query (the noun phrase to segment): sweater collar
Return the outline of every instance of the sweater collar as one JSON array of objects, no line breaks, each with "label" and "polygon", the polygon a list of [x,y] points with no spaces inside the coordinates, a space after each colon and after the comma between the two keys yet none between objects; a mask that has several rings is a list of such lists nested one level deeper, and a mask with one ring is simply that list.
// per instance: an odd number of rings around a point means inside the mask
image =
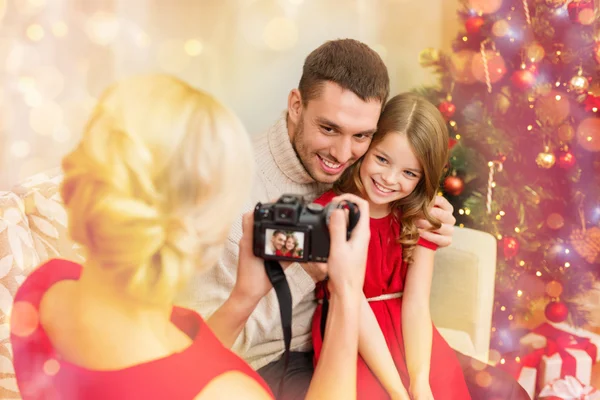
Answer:
[{"label": "sweater collar", "polygon": [[308,173],[301,162],[290,140],[287,125],[287,111],[285,111],[275,125],[272,126],[268,133],[268,143],[275,162],[280,170],[292,181],[299,184],[303,184],[314,183],[315,181]]}]

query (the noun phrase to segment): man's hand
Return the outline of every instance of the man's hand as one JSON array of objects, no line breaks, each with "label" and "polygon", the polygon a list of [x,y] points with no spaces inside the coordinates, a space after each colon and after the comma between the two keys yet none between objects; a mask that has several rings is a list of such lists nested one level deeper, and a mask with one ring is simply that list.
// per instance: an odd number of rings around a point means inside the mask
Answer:
[{"label": "man's hand", "polygon": [[449,203],[447,199],[441,196],[436,196],[433,207],[430,210],[431,215],[438,219],[442,222],[442,226],[436,230],[430,231],[431,225],[427,220],[423,219],[417,220],[416,225],[420,233],[420,237],[433,243],[440,247],[446,247],[451,245],[455,222],[457,221],[453,215],[453,206]]},{"label": "man's hand", "polygon": [[302,267],[313,280],[315,284],[321,282],[327,278],[327,263],[321,263],[309,262],[307,263],[299,263]]}]

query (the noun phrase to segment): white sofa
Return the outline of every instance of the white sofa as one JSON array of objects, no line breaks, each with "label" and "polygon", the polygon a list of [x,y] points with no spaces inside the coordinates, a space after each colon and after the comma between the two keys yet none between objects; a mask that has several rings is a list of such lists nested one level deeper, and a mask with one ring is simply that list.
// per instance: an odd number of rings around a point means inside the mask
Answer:
[{"label": "white sofa", "polygon": [[[59,170],[37,175],[10,191],[0,192],[0,399],[20,399],[14,376],[11,347],[9,341],[9,318],[13,297],[19,285],[33,268],[48,258],[60,257],[80,262],[83,258],[78,247],[71,241],[67,232],[67,217],[61,201],[58,189],[61,178]],[[488,354],[494,283],[496,246],[493,236],[469,229],[457,228],[453,245],[437,253],[432,292],[432,317],[441,333],[453,348],[486,362]]]},{"label": "white sofa", "polygon": [[456,227],[452,246],[438,250],[435,259],[435,267],[431,292],[431,310],[432,318],[440,333],[453,348],[463,353],[486,363],[488,362],[494,295],[497,247],[495,238],[487,233],[471,229]]}]

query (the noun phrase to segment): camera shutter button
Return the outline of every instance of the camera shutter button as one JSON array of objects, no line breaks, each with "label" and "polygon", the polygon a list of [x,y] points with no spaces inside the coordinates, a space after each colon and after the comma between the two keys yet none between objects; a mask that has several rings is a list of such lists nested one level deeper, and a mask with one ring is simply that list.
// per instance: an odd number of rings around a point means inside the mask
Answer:
[{"label": "camera shutter button", "polygon": [[323,208],[325,208],[321,205],[316,203],[309,203],[307,206],[307,210],[312,213],[318,214],[318,213],[322,212]]}]

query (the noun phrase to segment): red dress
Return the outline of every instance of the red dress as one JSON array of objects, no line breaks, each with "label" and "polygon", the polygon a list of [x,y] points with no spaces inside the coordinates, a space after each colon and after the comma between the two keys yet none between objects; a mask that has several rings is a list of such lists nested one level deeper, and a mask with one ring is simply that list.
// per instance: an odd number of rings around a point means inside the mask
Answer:
[{"label": "red dress", "polygon": [[[400,233],[400,224],[391,215],[380,219],[370,219],[371,237],[369,245],[364,290],[366,297],[371,298],[387,294],[402,292],[407,273],[407,263],[402,260],[402,248],[396,241]],[[434,327],[432,345],[430,373],[430,386],[435,400],[465,400],[470,398],[461,367],[455,353]],[[409,388],[409,379],[405,357],[404,343],[402,331],[402,297],[394,299],[369,302],[377,319],[405,387]],[[359,356],[357,372],[357,399],[372,400],[389,399],[389,395],[370,370],[363,359]],[[321,331],[320,327],[321,321],[322,305],[318,305],[313,319],[312,334],[315,356],[315,366],[318,361],[322,345]],[[330,202],[335,194],[329,190],[314,202],[324,205]],[[421,239],[418,244],[432,249],[436,248],[435,244]],[[317,298],[322,299],[325,293],[324,287],[320,284],[317,289]]]},{"label": "red dress", "polygon": [[63,280],[78,280],[82,266],[68,261],[55,259],[43,264],[29,276],[17,292],[13,309],[11,338],[14,354],[14,366],[18,385],[23,399],[65,400],[84,399],[88,400],[103,399],[192,399],[212,380],[222,374],[231,371],[239,371],[254,379],[271,395],[269,387],[244,361],[223,346],[197,313],[187,309],[174,307],[170,321],[193,339],[192,344],[182,351],[166,357],[118,370],[90,370],[61,359],[39,322],[37,314],[42,297],[53,284]]}]

